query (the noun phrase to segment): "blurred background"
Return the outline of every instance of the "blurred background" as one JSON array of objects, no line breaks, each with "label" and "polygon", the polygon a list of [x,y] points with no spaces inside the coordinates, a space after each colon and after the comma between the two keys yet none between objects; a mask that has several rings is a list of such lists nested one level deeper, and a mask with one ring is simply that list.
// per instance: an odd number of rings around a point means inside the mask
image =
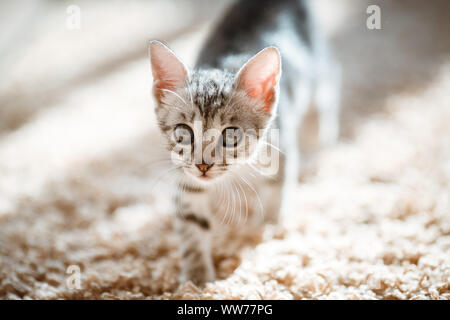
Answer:
[{"label": "blurred background", "polygon": [[[343,130],[340,144],[319,154],[316,167],[299,189],[299,203],[288,223],[275,230],[268,229],[216,252],[215,261],[220,280],[234,276],[241,280],[199,291],[185,287],[179,289],[176,276],[178,268],[166,198],[171,186],[159,182],[155,185],[160,168],[151,164],[161,157],[161,145],[154,121],[150,66],[147,57],[147,41],[157,39],[169,45],[187,65],[192,67],[198,50],[214,23],[232,1],[224,0],[158,0],[92,1],[21,0],[0,2],[0,298],[56,298],[233,297],[309,298],[313,297],[414,298],[449,298],[449,257],[450,103],[450,2],[445,0],[428,2],[416,0],[395,1],[317,0],[311,5],[342,66],[343,80],[341,125]],[[293,266],[295,281],[270,284],[250,267],[258,258],[243,258],[234,248],[261,245],[278,258],[266,260],[283,261],[286,248],[292,248],[294,258],[263,270],[274,280],[273,267]],[[70,291],[65,286],[65,269],[72,264],[81,265],[85,291]],[[381,10],[381,30],[369,30],[366,25],[368,5],[377,4]],[[243,290],[238,284],[250,274],[254,275],[252,288]],[[250,266],[239,274],[235,271],[243,260]],[[368,285],[370,278],[376,282],[373,288]],[[413,276],[404,276],[409,267]],[[75,16],[79,11],[79,25]]]}]

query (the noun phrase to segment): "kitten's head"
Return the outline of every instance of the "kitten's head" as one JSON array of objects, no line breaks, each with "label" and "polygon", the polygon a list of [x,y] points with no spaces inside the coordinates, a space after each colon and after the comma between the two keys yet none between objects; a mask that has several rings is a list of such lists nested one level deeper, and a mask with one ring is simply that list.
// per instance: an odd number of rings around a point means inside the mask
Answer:
[{"label": "kitten's head", "polygon": [[276,112],[279,82],[281,70],[280,54],[275,47],[269,47],[261,51],[245,63],[236,74],[223,70],[211,69],[189,71],[170,49],[159,42],[153,40],[150,45],[150,55],[153,77],[153,93],[157,103],[156,114],[160,128],[168,143],[168,148],[171,153],[173,162],[183,168],[184,172],[198,181],[211,182],[238,166],[252,160],[258,149],[263,143],[266,131]]}]

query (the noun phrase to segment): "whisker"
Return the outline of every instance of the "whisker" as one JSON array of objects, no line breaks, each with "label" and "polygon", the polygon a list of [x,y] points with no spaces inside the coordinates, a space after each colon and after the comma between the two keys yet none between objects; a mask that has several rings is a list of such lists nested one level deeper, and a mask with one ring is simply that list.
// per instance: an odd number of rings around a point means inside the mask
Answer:
[{"label": "whisker", "polygon": [[[227,208],[224,215],[223,216],[221,222],[221,224],[224,224],[225,220],[225,218],[227,218],[229,213],[229,209],[230,203],[229,196],[227,198]],[[228,186],[222,181],[221,182],[222,187],[223,185],[223,189],[224,189]],[[225,193],[220,193],[223,195],[223,199],[225,200]],[[230,193],[226,193],[228,196],[229,194]]]},{"label": "whisker", "polygon": [[190,87],[187,83],[186,86],[186,87],[190,97],[191,102],[192,106],[194,104],[193,95]]},{"label": "whisker", "polygon": [[239,216],[238,223],[239,225],[241,221],[242,211],[242,203],[239,191],[236,187],[236,186],[233,182],[232,180],[231,182],[237,194],[239,201]]},{"label": "whisker", "polygon": [[162,173],[156,178],[154,183],[150,189],[150,192],[153,192],[155,187],[161,182],[163,177],[165,177],[168,173],[173,174],[175,170],[179,169],[179,167],[172,167]]},{"label": "whisker", "polygon": [[227,183],[227,188],[229,192],[230,198],[231,210],[227,224],[232,224],[234,220],[234,218],[236,211],[236,202],[234,192],[230,185],[228,184]]},{"label": "whisker", "polygon": [[245,202],[246,211],[245,214],[245,219],[244,223],[246,223],[248,218],[248,203],[245,191],[243,187],[242,186],[239,181],[236,181],[236,183],[240,188],[244,196]]},{"label": "whisker", "polygon": [[231,187],[231,185],[228,185],[229,190],[231,191],[232,201],[233,206],[232,211],[231,217],[230,224],[233,224],[235,219],[236,209],[236,200],[234,191]]},{"label": "whisker", "polygon": [[177,97],[187,106],[187,104],[185,100],[177,93],[171,90],[162,88],[163,89],[158,89],[161,91],[171,93],[175,95]]},{"label": "whisker", "polygon": [[285,154],[285,152],[281,151],[278,147],[272,144],[267,141],[260,141],[264,144],[269,146],[273,148],[282,154]]},{"label": "whisker", "polygon": [[237,176],[252,189],[256,196],[258,200],[260,208],[260,216],[263,217],[264,215],[264,207],[261,200],[259,195],[257,191],[255,189],[251,184],[251,183],[244,178],[240,176]]},{"label": "whisker", "polygon": [[273,180],[275,180],[275,177],[273,177],[260,171],[256,168],[249,162],[247,164],[255,171],[260,174],[263,175],[263,176]]}]

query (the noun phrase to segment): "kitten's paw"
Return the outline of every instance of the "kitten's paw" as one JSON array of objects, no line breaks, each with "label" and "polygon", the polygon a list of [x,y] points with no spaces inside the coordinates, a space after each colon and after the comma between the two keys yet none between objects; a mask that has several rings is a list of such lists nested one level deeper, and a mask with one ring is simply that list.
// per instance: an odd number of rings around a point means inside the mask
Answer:
[{"label": "kitten's paw", "polygon": [[213,265],[199,265],[201,264],[195,266],[191,266],[182,271],[179,277],[179,282],[184,283],[188,281],[192,281],[195,285],[199,287],[203,287],[206,283],[215,281],[216,277],[215,276],[215,271]]}]

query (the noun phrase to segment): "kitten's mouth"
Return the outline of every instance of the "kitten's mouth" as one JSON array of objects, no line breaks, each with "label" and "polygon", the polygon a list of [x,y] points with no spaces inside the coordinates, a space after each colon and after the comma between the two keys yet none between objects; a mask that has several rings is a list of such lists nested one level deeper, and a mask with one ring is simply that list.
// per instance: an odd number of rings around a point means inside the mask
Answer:
[{"label": "kitten's mouth", "polygon": [[187,170],[186,173],[198,181],[200,181],[204,183],[212,183],[216,181],[222,176],[222,173],[214,172],[206,172],[204,173],[196,172],[193,170]]},{"label": "kitten's mouth", "polygon": [[211,182],[217,176],[208,172],[202,173],[195,169],[196,170],[190,169],[185,169],[185,174],[186,174],[197,180],[201,181],[205,183],[207,182]]}]

